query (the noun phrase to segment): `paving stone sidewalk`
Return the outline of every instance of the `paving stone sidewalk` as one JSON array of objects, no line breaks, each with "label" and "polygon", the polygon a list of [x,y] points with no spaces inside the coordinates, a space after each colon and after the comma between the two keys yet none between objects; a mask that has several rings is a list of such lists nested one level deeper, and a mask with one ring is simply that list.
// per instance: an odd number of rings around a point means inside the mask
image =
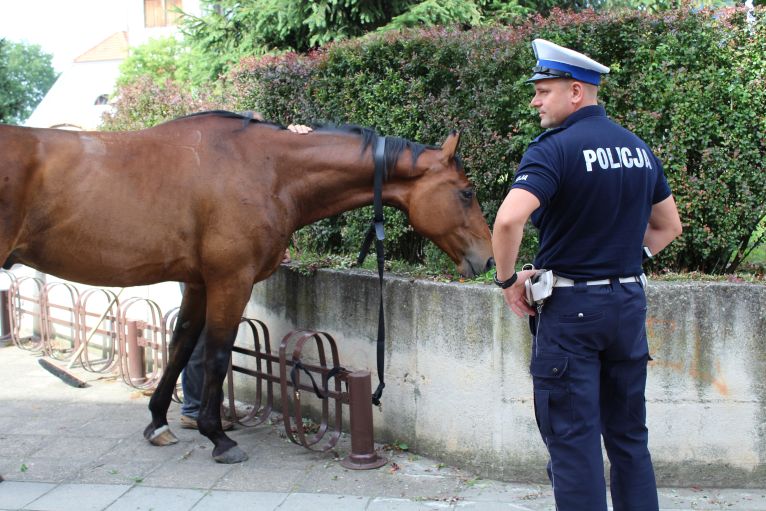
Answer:
[{"label": "paving stone sidewalk", "polygon": [[[391,463],[374,471],[354,471],[343,468],[336,459],[350,453],[349,439],[343,438],[333,453],[313,453],[289,442],[280,433],[280,424],[234,430],[231,435],[251,458],[238,465],[217,465],[210,456],[211,444],[196,432],[178,427],[179,406],[173,403],[169,415],[170,426],[181,441],[176,445],[160,448],[149,445],[141,434],[149,419],[148,398],[115,378],[75,370],[77,375],[90,382],[88,388],[72,388],[40,367],[36,356],[14,347],[0,348],[0,476],[0,511],[19,509],[53,511],[216,510],[239,507],[251,510],[344,510],[393,511],[460,509],[482,511],[509,510],[543,511],[555,509],[551,493],[547,485],[515,484],[478,478],[470,473],[413,453],[384,451]],[[662,510],[709,510],[766,511],[766,490],[687,488],[664,488],[659,492]]]}]

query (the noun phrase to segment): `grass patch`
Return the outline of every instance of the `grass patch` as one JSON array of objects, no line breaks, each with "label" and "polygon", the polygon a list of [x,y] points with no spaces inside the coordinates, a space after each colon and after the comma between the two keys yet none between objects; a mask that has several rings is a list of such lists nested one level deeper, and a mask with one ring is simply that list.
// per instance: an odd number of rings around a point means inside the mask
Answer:
[{"label": "grass patch", "polygon": [[[711,282],[754,283],[762,284],[766,283],[766,247],[761,246],[760,250],[764,259],[762,263],[758,262],[757,256],[752,258],[754,251],[750,255],[737,273],[728,275],[711,275],[698,272],[679,273],[669,272],[650,274],[649,279],[657,281],[688,281]],[[458,274],[454,267],[448,268],[442,263],[435,267],[423,264],[414,264],[402,261],[386,259],[385,264],[385,271],[398,276],[442,282],[477,283],[491,284],[493,280],[494,270],[489,271],[476,277],[469,279],[463,277]],[[311,275],[320,269],[345,269],[358,268],[377,273],[377,264],[374,252],[370,254],[361,266],[356,266],[356,255],[320,254],[303,251],[299,254],[294,254],[289,268],[304,275]]]}]

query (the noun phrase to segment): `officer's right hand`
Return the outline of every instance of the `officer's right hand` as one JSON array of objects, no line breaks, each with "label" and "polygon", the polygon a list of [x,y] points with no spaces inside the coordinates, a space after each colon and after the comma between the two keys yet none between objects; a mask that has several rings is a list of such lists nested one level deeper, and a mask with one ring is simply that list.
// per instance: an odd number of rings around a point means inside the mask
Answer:
[{"label": "officer's right hand", "polygon": [[505,301],[511,311],[521,318],[526,315],[536,316],[536,311],[526,301],[525,282],[530,278],[536,274],[537,270],[532,269],[518,272],[518,277],[515,283],[509,288],[502,290]]},{"label": "officer's right hand", "polygon": [[314,130],[310,127],[305,125],[295,124],[290,124],[287,128],[289,131],[300,134],[306,134]]}]

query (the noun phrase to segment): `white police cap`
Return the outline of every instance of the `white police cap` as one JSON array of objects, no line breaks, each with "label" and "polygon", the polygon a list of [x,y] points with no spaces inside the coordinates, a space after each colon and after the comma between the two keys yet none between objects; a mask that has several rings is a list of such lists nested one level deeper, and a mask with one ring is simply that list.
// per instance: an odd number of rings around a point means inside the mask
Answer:
[{"label": "white police cap", "polygon": [[531,43],[537,59],[537,64],[533,69],[533,76],[526,82],[534,82],[540,80],[556,78],[569,78],[595,85],[600,85],[601,75],[609,73],[609,68],[578,52],[555,44],[543,39],[536,39]]}]

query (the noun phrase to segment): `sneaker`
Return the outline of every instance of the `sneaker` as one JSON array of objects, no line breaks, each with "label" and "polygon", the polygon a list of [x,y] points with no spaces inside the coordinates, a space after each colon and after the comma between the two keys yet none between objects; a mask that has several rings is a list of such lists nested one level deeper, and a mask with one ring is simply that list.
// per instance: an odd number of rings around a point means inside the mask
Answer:
[{"label": "sneaker", "polygon": [[[180,422],[181,428],[186,429],[192,429],[197,430],[198,428],[197,419],[185,415],[181,415]],[[228,431],[233,429],[234,425],[232,422],[225,419],[221,419],[222,431]]]}]

